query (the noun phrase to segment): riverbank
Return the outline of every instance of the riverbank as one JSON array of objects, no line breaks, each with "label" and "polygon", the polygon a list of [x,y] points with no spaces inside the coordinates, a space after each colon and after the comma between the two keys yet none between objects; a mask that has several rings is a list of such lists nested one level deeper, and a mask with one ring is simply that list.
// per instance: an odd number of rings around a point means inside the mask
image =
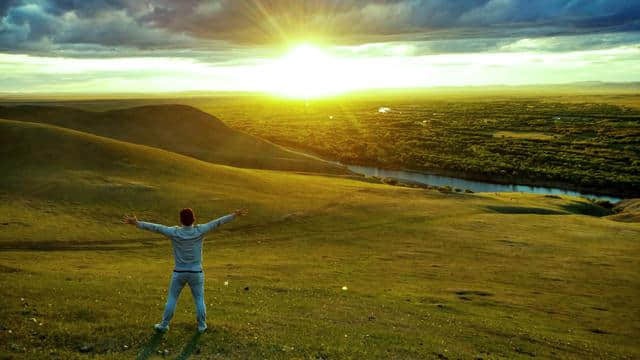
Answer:
[{"label": "riverbank", "polygon": [[437,187],[449,187],[458,191],[465,190],[470,190],[474,192],[517,192],[548,195],[562,195],[582,197],[594,200],[608,201],[614,203],[618,202],[623,199],[617,197],[578,192],[560,188],[548,187],[540,187],[518,184],[498,184],[471,180],[460,178],[443,176],[432,174],[400,170],[389,170],[372,167],[356,166],[350,165],[346,167],[351,171],[367,176],[373,176],[385,179],[395,179],[401,182],[406,182]]},{"label": "riverbank", "polygon": [[[328,160],[319,155],[280,145],[285,149],[294,153],[329,163],[343,166],[357,174],[367,176],[375,176],[383,178],[392,178],[397,180],[433,186],[450,186],[454,188],[467,189],[477,192],[521,192],[554,195],[558,194],[583,197],[591,199],[617,202],[625,198],[631,198],[635,196],[632,191],[620,191],[616,189],[601,189],[586,187],[555,181],[544,181],[519,177],[491,177],[481,174],[466,172],[459,172],[443,169],[417,170],[413,169],[385,167],[368,164],[344,164],[338,161]],[[419,178],[424,176],[425,180]]]}]

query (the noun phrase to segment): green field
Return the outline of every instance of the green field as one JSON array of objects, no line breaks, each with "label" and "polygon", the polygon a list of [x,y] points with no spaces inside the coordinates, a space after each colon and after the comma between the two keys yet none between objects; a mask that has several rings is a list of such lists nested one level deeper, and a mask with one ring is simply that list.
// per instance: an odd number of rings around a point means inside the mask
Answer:
[{"label": "green field", "polygon": [[[414,91],[375,91],[314,100],[293,100],[250,94],[234,96],[201,96],[170,98],[101,100],[59,99],[49,104],[60,104],[93,110],[104,110],[156,103],[180,103],[194,106],[219,118],[231,128],[260,137],[281,145],[347,164],[366,165],[397,169],[409,169],[490,182],[556,187],[625,198],[640,196],[640,96],[632,91],[562,89],[524,88],[507,91],[486,90]],[[379,112],[384,107],[390,111]]]},{"label": "green field", "polygon": [[[370,95],[365,97],[303,102],[277,100],[256,102],[249,113],[233,113],[226,115],[216,112],[217,104],[198,105],[207,112],[219,114],[230,126],[281,144],[345,163],[390,168],[419,170],[485,181],[559,187],[624,197],[640,197],[640,110],[631,106],[609,104],[598,98],[571,103],[559,97],[503,97],[499,96],[475,97],[436,97],[427,95],[401,96]],[[389,108],[387,112],[380,112],[379,108]],[[640,98],[636,96],[634,100],[640,104]]]},{"label": "green field", "polygon": [[[310,359],[393,359],[634,358],[639,357],[640,277],[640,224],[610,221],[609,211],[582,199],[520,194],[461,194],[376,184],[341,175],[316,175],[215,164],[215,154],[203,161],[174,152],[40,123],[0,120],[0,273],[0,359],[73,358]],[[183,292],[169,334],[155,336],[152,327],[161,316],[172,265],[170,244],[165,238],[120,224],[121,215],[134,213],[141,219],[175,225],[179,208],[191,206],[201,223],[240,207],[249,208],[250,215],[230,223],[208,237],[204,252],[209,332],[196,336],[194,311],[189,291]],[[101,135],[123,138],[113,129]]]}]

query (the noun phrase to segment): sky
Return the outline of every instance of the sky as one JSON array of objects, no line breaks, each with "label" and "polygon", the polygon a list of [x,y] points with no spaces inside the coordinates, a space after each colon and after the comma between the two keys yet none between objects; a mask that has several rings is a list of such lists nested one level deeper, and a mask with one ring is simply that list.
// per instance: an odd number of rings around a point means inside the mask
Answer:
[{"label": "sky", "polygon": [[247,0],[0,0],[0,93],[104,93],[221,90],[265,91],[291,96],[312,97],[358,89],[451,86],[550,84],[590,81],[619,82],[640,81],[640,0]]}]

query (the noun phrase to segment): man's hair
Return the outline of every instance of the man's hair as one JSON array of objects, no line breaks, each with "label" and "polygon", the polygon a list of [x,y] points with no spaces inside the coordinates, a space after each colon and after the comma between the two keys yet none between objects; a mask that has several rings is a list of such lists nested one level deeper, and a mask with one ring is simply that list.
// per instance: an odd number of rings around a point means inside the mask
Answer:
[{"label": "man's hair", "polygon": [[193,210],[190,208],[185,208],[180,211],[180,220],[183,225],[188,226],[192,225],[195,220],[195,216]]}]

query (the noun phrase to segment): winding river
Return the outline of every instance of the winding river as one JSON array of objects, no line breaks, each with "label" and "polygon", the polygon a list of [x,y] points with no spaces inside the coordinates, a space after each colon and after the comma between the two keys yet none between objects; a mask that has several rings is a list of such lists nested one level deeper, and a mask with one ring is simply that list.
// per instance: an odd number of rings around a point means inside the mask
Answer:
[{"label": "winding river", "polygon": [[374,176],[391,178],[404,181],[435,186],[449,186],[453,188],[469,189],[475,192],[519,192],[549,195],[565,195],[582,197],[599,200],[607,200],[611,202],[617,202],[622,199],[616,197],[590,194],[557,188],[543,187],[512,184],[497,184],[479,181],[468,180],[459,178],[435,175],[423,173],[398,170],[390,170],[364,166],[341,164],[348,168],[352,172],[368,176]]},{"label": "winding river", "polygon": [[406,182],[415,183],[433,186],[449,186],[453,188],[465,189],[469,189],[475,192],[519,192],[546,195],[563,195],[580,197],[597,200],[605,200],[614,203],[623,199],[611,196],[590,194],[559,188],[513,184],[498,184],[452,177],[436,175],[411,171],[382,169],[374,167],[344,164],[340,162],[327,160],[314,155],[288,148],[283,147],[285,150],[321,161],[345,167],[354,173],[369,176],[375,176],[383,178],[391,178]]}]

